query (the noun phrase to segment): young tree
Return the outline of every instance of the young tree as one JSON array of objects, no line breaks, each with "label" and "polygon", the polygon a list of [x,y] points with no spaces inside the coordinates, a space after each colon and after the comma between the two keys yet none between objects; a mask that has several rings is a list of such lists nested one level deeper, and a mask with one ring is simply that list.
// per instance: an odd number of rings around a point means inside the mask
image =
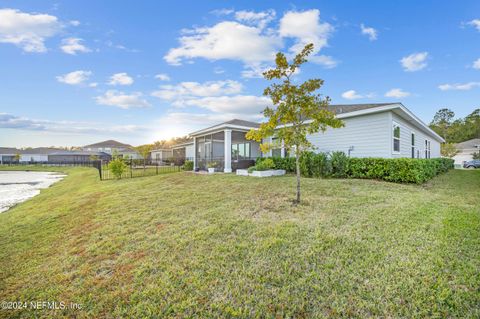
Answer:
[{"label": "young tree", "polygon": [[314,93],[325,83],[320,79],[311,79],[299,84],[294,84],[291,77],[296,73],[299,67],[307,61],[307,56],[313,52],[313,44],[307,44],[301,52],[294,57],[293,61],[289,63],[285,55],[281,52],[277,53],[275,61],[276,67],[263,73],[266,80],[280,80],[280,82],[272,84],[264,90],[264,95],[271,98],[274,107],[266,107],[263,112],[268,121],[261,124],[257,130],[251,130],[246,134],[247,139],[262,142],[261,147],[262,152],[266,153],[273,148],[279,148],[278,144],[265,142],[265,139],[275,135],[279,141],[283,141],[283,147],[288,151],[294,150],[296,161],[296,175],[297,183],[295,203],[299,203],[301,198],[300,183],[300,155],[312,146],[307,139],[307,135],[321,131],[325,131],[328,127],[338,128],[343,126],[343,122],[335,117],[334,113],[328,110],[329,97],[322,98],[321,94]]},{"label": "young tree", "polygon": [[144,172],[145,174],[146,165],[146,161],[150,155],[150,153],[152,150],[153,146],[150,144],[144,144],[146,145],[142,145],[135,148],[140,155],[142,156],[143,160],[143,166]]},{"label": "young tree", "polygon": [[474,160],[480,160],[480,151],[476,151],[478,152],[475,152],[471,154]]},{"label": "young tree", "polygon": [[20,161],[21,155],[20,153],[16,153],[13,157],[14,161],[18,163]]},{"label": "young tree", "polygon": [[459,152],[454,143],[445,143],[441,144],[441,155],[444,157],[451,158],[455,156]]},{"label": "young tree", "polygon": [[448,133],[449,129],[452,124],[453,119],[455,115],[455,113],[449,109],[445,108],[443,108],[436,112],[436,113],[430,125],[433,129],[437,131],[437,133],[441,134],[446,141],[447,141]]}]

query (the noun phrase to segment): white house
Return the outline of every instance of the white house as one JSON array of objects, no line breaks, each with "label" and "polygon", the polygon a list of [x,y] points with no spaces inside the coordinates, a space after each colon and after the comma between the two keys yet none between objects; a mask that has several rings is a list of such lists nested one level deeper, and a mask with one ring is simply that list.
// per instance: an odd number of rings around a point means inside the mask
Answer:
[{"label": "white house", "polygon": [[142,159],[142,157],[134,148],[134,147],[128,144],[121,143],[117,141],[113,140],[107,140],[100,142],[84,146],[82,148],[83,151],[92,152],[102,152],[111,155],[117,154],[118,156],[127,157],[131,159]]},{"label": "white house", "polygon": [[462,142],[455,145],[459,153],[452,158],[455,160],[455,165],[461,165],[466,161],[471,161],[473,158],[473,153],[478,152],[480,151],[480,138],[475,138],[477,139],[473,139]]},{"label": "white house", "polygon": [[[312,134],[308,138],[314,146],[313,151],[320,152],[342,151],[352,157],[411,158],[433,158],[440,157],[440,144],[445,140],[432,130],[401,103],[383,103],[379,104],[330,105],[329,109],[335,113],[339,119],[343,120],[345,126],[337,129],[328,129],[324,132]],[[235,119],[230,121],[222,123],[191,133],[195,150],[194,157],[194,168],[205,169],[209,163],[214,162],[217,168],[227,172],[252,165],[255,159],[262,156],[257,142],[245,139],[246,132],[259,127],[259,123]],[[269,152],[266,156],[288,156],[283,148]]]}]

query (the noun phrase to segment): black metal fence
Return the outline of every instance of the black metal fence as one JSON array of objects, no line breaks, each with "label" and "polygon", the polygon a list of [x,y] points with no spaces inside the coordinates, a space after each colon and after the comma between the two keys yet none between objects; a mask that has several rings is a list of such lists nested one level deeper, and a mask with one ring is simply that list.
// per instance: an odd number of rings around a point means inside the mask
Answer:
[{"label": "black metal fence", "polygon": [[96,167],[95,161],[44,161],[28,162],[24,161],[20,162],[18,161],[14,161],[6,162],[8,161],[3,161],[0,165],[7,166],[62,166],[71,166],[92,167]]},{"label": "black metal fence", "polygon": [[[179,172],[183,170],[182,167],[173,163],[167,165],[150,161],[144,161],[141,159],[137,160],[122,160],[125,164],[124,171],[121,175],[121,178],[130,178],[157,175],[167,173]],[[92,167],[97,169],[101,180],[111,180],[117,178],[110,169],[108,161],[96,160],[92,161],[77,162],[73,161],[57,162],[12,162],[0,164],[0,169],[2,165],[4,166],[25,166],[25,170],[29,166],[34,166],[39,167],[43,166],[48,167]]]},{"label": "black metal fence", "polygon": [[99,170],[100,180],[110,180],[120,178],[131,178],[158,175],[168,173],[179,172],[183,170],[181,166],[172,164],[168,165],[164,165],[161,163],[149,161],[144,162],[143,160],[124,160],[125,165],[121,176],[117,176],[113,173],[111,168],[107,162],[101,161],[95,161],[95,167]]}]

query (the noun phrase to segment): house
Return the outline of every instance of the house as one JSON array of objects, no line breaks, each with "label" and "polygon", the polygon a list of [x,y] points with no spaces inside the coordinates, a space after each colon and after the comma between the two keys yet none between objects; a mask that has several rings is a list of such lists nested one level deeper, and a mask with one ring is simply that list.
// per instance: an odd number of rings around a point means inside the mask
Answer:
[{"label": "house", "polygon": [[[331,105],[328,108],[344,121],[344,127],[336,129],[329,128],[324,132],[320,132],[307,136],[308,140],[313,144],[315,152],[323,152],[342,151],[352,157],[411,158],[433,158],[440,157],[440,144],[445,140],[431,129],[401,103],[379,103],[371,104]],[[262,155],[258,142],[247,140],[244,135],[250,130],[259,128],[260,123],[235,119],[190,133],[194,147],[194,168],[205,169],[209,163],[214,163],[218,169],[227,172],[237,169],[251,166],[257,157],[266,156],[289,156],[284,148],[273,150],[266,154]]]},{"label": "house", "polygon": [[51,163],[65,164],[68,163],[70,164],[90,162],[94,158],[101,160],[109,161],[111,159],[111,155],[104,152],[88,151],[58,151],[53,153],[48,155],[48,162]]},{"label": "house", "polygon": [[142,156],[136,151],[132,145],[121,143],[117,141],[113,140],[108,140],[100,142],[94,144],[83,146],[82,149],[83,151],[92,152],[101,152],[106,153],[110,155],[114,155],[115,154],[121,157],[133,159],[142,159]]},{"label": "house", "polygon": [[[18,163],[16,162],[25,163],[59,163],[80,163],[89,162],[94,157],[107,161],[111,159],[110,155],[104,152],[86,151],[63,150],[61,149],[40,147],[38,148],[17,149],[15,148],[0,148],[0,164]],[[17,161],[17,156],[19,157]]]},{"label": "house", "polygon": [[163,164],[172,160],[173,158],[173,150],[171,149],[157,149],[151,151],[151,161],[158,164]]},{"label": "house", "polygon": [[194,154],[194,150],[193,139],[179,144],[174,145],[169,148],[156,149],[151,151],[151,160],[155,163],[164,164],[169,162],[173,162],[177,165],[183,165],[186,160],[193,161]]},{"label": "house", "polygon": [[48,154],[60,151],[54,148],[38,147],[40,148],[28,148],[24,149],[8,148],[0,148],[0,163],[11,163],[15,162],[26,163],[44,163],[48,161]]},{"label": "house", "polygon": [[473,139],[462,142],[455,145],[458,151],[457,156],[456,154],[453,158],[455,161],[455,165],[462,165],[464,161],[469,161],[473,160],[473,153],[478,152],[480,151],[480,138],[475,138],[477,139]]}]

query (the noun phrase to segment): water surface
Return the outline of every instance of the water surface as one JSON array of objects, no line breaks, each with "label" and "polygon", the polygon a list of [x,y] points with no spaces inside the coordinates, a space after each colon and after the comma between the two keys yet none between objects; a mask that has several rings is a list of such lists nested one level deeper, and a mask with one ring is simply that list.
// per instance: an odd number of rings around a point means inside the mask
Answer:
[{"label": "water surface", "polygon": [[0,213],[6,211],[11,207],[17,204],[25,201],[39,194],[41,189],[46,188],[65,177],[65,175],[61,175],[55,172],[41,172],[19,171],[0,171]]}]

